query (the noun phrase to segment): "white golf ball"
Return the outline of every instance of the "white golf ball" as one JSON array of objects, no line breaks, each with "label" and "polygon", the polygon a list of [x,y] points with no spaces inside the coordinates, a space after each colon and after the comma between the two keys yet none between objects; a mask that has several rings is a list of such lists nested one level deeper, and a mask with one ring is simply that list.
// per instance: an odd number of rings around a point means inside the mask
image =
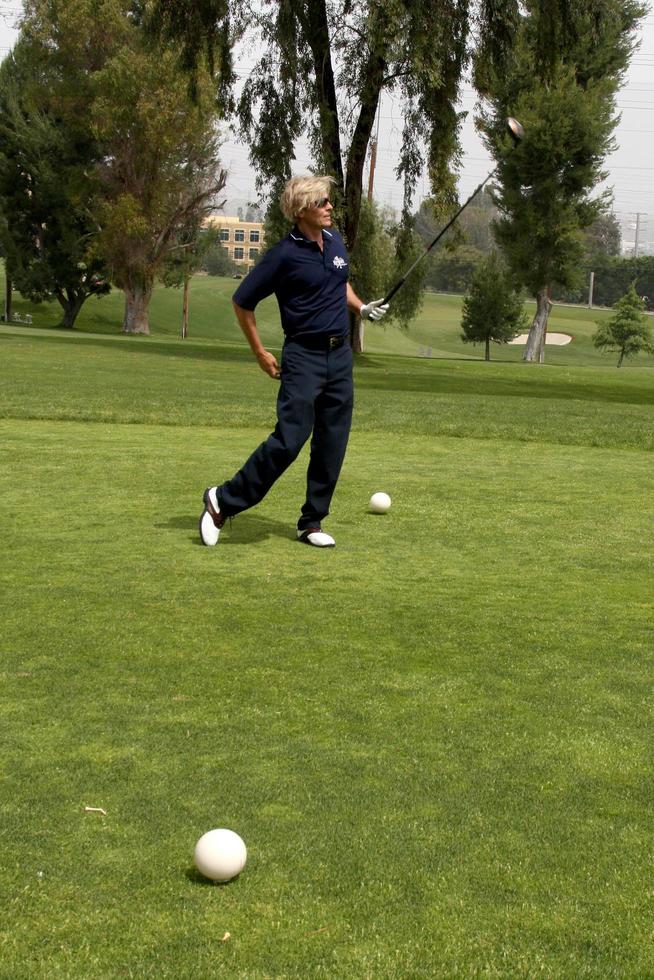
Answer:
[{"label": "white golf ball", "polygon": [[370,509],[373,513],[384,514],[391,508],[391,499],[389,495],[383,492],[375,492],[370,499]]},{"label": "white golf ball", "polygon": [[247,850],[244,842],[239,835],[228,829],[214,829],[204,834],[198,841],[195,847],[194,859],[197,869],[206,877],[214,881],[221,882],[229,881],[241,872],[247,860]]}]

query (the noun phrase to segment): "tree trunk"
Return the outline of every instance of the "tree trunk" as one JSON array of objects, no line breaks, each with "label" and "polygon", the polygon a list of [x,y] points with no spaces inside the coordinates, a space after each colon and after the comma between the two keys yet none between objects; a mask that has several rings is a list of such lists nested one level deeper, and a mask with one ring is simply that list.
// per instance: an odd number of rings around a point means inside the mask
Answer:
[{"label": "tree trunk", "polygon": [[485,359],[486,361],[490,361],[490,338],[488,335],[485,340]]},{"label": "tree trunk", "polygon": [[545,345],[547,330],[547,324],[550,311],[553,305],[549,297],[549,285],[537,292],[537,304],[536,313],[531,327],[523,356],[523,360],[527,362],[537,361],[542,364],[545,359]]},{"label": "tree trunk", "polygon": [[349,311],[350,329],[350,343],[354,353],[363,353],[364,349],[364,324],[360,317],[352,311]]},{"label": "tree trunk", "polygon": [[5,263],[5,307],[4,316],[5,322],[10,322],[12,313],[13,285],[11,276],[7,269]]},{"label": "tree trunk", "polygon": [[88,294],[77,294],[73,293],[72,296],[67,296],[61,292],[57,292],[56,297],[62,308],[63,314],[60,326],[69,329],[73,329],[77,317],[86,299]]},{"label": "tree trunk", "polygon": [[185,275],[184,281],[183,294],[182,328],[182,339],[186,339],[188,335],[189,307],[189,276]]},{"label": "tree trunk", "polygon": [[152,285],[139,285],[129,288],[125,288],[125,311],[122,332],[132,334],[150,334],[148,309],[153,289]]},{"label": "tree trunk", "polygon": [[624,349],[621,349],[617,366],[619,369],[622,365],[625,354],[625,353]]},{"label": "tree trunk", "polygon": [[342,166],[337,96],[331,56],[331,40],[325,0],[305,0],[300,9],[300,13],[308,44],[312,54],[316,99],[320,122],[319,126],[322,158],[321,164],[325,173],[334,176],[340,187],[344,188],[344,178]]},{"label": "tree trunk", "polygon": [[359,114],[353,133],[348,155],[346,171],[344,236],[347,249],[351,254],[356,243],[361,206],[364,166],[387,65],[383,57],[373,52],[368,58],[363,70],[365,81],[361,95]]}]

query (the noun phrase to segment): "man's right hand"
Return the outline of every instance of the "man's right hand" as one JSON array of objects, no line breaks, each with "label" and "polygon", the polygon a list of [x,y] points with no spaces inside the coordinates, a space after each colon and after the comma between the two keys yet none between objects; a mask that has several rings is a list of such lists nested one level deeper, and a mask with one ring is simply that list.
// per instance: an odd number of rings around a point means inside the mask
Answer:
[{"label": "man's right hand", "polygon": [[280,379],[280,370],[278,362],[275,356],[270,352],[264,349],[263,349],[256,354],[257,361],[261,369],[272,378],[276,379]]}]

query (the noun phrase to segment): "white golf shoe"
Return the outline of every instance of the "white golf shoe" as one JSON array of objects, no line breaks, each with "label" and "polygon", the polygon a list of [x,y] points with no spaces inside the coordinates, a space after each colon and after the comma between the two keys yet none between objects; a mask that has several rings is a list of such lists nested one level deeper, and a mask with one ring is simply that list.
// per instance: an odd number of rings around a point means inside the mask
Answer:
[{"label": "white golf shoe", "polygon": [[221,512],[217,497],[217,486],[206,488],[203,498],[205,507],[199,521],[199,531],[201,539],[204,545],[209,546],[215,546],[218,542],[221,530],[225,522],[226,518]]},{"label": "white golf shoe", "polygon": [[323,531],[319,528],[308,528],[306,529],[298,529],[297,534],[298,540],[303,543],[316,547],[322,548],[327,547],[334,547],[336,543],[333,537]]}]

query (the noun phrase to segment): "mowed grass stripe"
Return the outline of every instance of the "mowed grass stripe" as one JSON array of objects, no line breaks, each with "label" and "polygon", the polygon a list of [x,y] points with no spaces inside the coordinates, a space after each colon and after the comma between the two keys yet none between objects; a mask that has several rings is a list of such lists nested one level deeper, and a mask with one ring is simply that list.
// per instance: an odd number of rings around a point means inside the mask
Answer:
[{"label": "mowed grass stripe", "polygon": [[[597,446],[651,450],[654,446],[654,386],[650,369],[616,370],[545,365],[503,364],[367,355],[357,361],[355,425],[356,431],[378,431]],[[218,430],[256,426],[269,431],[273,424],[276,384],[257,369],[249,351],[230,345],[130,338],[82,339],[73,334],[37,337],[25,330],[0,336],[3,383],[0,389],[0,416],[118,423],[213,426]]]}]

